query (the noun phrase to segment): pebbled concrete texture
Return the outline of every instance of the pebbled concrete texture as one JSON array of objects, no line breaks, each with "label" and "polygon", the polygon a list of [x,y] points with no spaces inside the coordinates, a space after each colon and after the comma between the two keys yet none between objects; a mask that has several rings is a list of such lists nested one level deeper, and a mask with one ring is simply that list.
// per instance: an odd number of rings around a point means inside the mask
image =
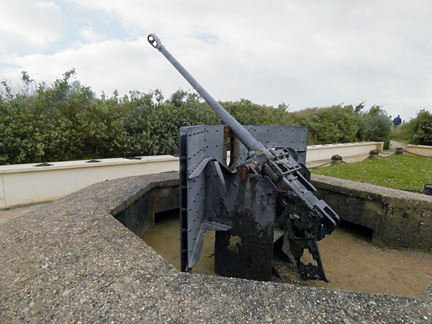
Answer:
[{"label": "pebbled concrete texture", "polygon": [[175,185],[178,181],[178,173],[164,173],[156,175],[117,179],[96,184],[32,211],[25,215],[0,226],[0,323],[225,323],[417,323],[432,321],[432,285],[423,299],[417,299],[379,294],[371,294],[248,280],[180,273],[112,216],[123,210],[135,200],[157,185]]},{"label": "pebbled concrete texture", "polygon": [[0,226],[8,222],[13,219],[23,216],[28,213],[37,209],[44,205],[44,203],[39,204],[31,205],[17,207],[10,209],[9,208],[5,209],[0,209]]}]

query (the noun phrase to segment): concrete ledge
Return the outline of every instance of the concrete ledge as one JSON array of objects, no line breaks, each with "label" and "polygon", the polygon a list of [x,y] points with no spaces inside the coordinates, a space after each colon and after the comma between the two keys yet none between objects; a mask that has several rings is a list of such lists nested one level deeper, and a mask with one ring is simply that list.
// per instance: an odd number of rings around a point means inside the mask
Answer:
[{"label": "concrete ledge", "polygon": [[406,152],[412,153],[418,155],[429,157],[432,157],[432,146],[420,145],[414,145],[408,144],[406,150]]},{"label": "concrete ledge", "polygon": [[51,201],[65,196],[73,192],[98,182],[130,176],[153,174],[169,171],[178,170],[179,165],[178,158],[170,155],[164,155],[160,156],[150,156],[137,158],[136,160],[119,158],[113,159],[100,159],[99,162],[79,161],[70,161],[49,163],[49,166],[37,166],[37,164],[27,164],[0,166],[0,208],[7,208],[15,206]]},{"label": "concrete ledge", "polygon": [[[0,209],[55,200],[59,198],[97,182],[125,177],[152,174],[169,171],[179,171],[179,165],[178,158],[170,155],[140,157],[133,159],[118,158],[112,159],[100,159],[99,162],[81,161],[54,162],[47,165],[37,166],[39,164],[27,164],[0,166]],[[370,150],[382,148],[383,142],[368,142],[364,143],[356,143],[308,146],[307,161],[329,160],[333,154],[338,154],[346,158],[352,156],[367,155]]]},{"label": "concrete ledge", "polygon": [[424,250],[432,253],[432,196],[418,194],[362,183],[316,175],[312,175],[312,182],[318,190],[317,196],[324,200],[339,214],[342,219],[373,229],[373,235],[372,242],[378,245],[396,248],[406,248]]},{"label": "concrete ledge", "polygon": [[185,323],[355,323],[359,322],[372,323],[413,323],[428,322],[432,317],[432,285],[423,299],[417,299],[378,294],[369,294],[312,287],[306,287],[240,279],[179,273],[169,264],[112,216],[124,210],[147,192],[158,186],[171,186],[177,184],[178,174],[163,174],[125,178],[99,183],[74,193],[0,226],[0,262],[2,266],[0,280],[0,323],[7,323]]},{"label": "concrete ledge", "polygon": [[384,142],[363,142],[359,143],[351,143],[337,144],[317,145],[307,146],[307,155],[306,162],[308,163],[313,161],[330,160],[332,156],[336,154],[340,155],[345,158],[347,157],[363,155],[368,155],[371,150],[378,150],[379,152],[383,151]]}]

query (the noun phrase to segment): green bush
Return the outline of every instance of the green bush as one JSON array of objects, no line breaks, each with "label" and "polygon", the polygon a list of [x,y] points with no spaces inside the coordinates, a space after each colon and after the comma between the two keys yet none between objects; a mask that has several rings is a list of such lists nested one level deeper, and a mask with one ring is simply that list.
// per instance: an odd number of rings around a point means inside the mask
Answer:
[{"label": "green bush", "polygon": [[[2,82],[3,91],[0,95],[0,164],[27,163],[68,160],[134,156],[139,155],[174,154],[178,152],[178,136],[180,127],[190,125],[211,125],[222,124],[221,120],[207,104],[195,93],[178,90],[167,100],[159,90],[148,93],[132,91],[120,98],[116,91],[110,98],[103,93],[99,99],[89,87],[83,86],[75,78],[75,70],[71,69],[49,87],[45,83],[35,84],[24,71],[22,75],[23,87],[14,93],[7,82]],[[255,104],[245,98],[234,102],[220,102],[242,125],[308,125],[310,137],[309,144],[347,142],[366,140],[388,141],[389,119],[380,107],[374,107],[363,113],[364,105],[352,106],[336,106],[308,109],[298,112],[288,112],[285,103],[275,107]],[[423,121],[427,119],[424,115],[416,128],[423,130],[418,135],[421,141],[429,141],[428,124]]]},{"label": "green bush", "polygon": [[408,122],[401,125],[397,127],[394,127],[391,134],[391,138],[397,140],[406,142],[411,144],[422,145],[432,145],[432,115],[430,111],[422,110],[418,112],[416,117],[412,119]]},{"label": "green bush", "polygon": [[418,114],[414,119],[410,121],[414,130],[414,133],[412,137],[413,144],[424,145],[432,145],[432,116],[431,111],[421,110]]},{"label": "green bush", "polygon": [[368,112],[362,114],[362,120],[364,132],[363,136],[362,136],[364,140],[373,141],[380,141],[384,142],[384,147],[385,149],[389,148],[390,142],[389,137],[391,130],[391,121],[387,114],[381,107],[377,106],[372,106]]},{"label": "green bush", "polygon": [[318,144],[341,143],[364,141],[384,141],[386,148],[389,144],[389,136],[391,129],[391,122],[385,111],[380,106],[372,106],[369,111],[363,112],[364,106],[363,102],[355,107],[351,105],[344,106],[338,105],[325,108],[312,108],[292,113],[295,124],[308,126],[309,132],[309,144]]},{"label": "green bush", "polygon": [[286,112],[286,108],[284,105],[280,105],[278,108],[262,105],[255,104],[250,101],[246,99],[241,99],[240,101],[234,102],[224,102],[220,104],[241,124],[244,125],[285,125],[289,124],[289,116]]},{"label": "green bush", "polygon": [[340,106],[333,106],[326,108],[318,108],[310,109],[301,114],[298,120],[299,124],[304,125],[308,127],[311,139],[314,144],[323,144],[340,142],[340,143],[356,141],[356,135],[359,129],[357,117],[354,113],[351,106],[342,107]]}]

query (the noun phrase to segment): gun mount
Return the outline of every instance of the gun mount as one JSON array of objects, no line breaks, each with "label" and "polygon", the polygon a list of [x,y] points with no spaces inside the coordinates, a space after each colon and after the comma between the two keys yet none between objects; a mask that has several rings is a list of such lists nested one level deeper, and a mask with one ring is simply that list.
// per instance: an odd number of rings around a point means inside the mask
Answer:
[{"label": "gun mount", "polygon": [[[215,272],[221,275],[260,280],[270,280],[272,274],[273,252],[276,241],[283,241],[280,248],[296,266],[302,279],[319,279],[327,281],[318,248],[318,242],[334,230],[339,221],[339,216],[323,201],[314,196],[315,188],[310,182],[310,171],[304,166],[306,155],[307,127],[248,126],[244,127],[227,112],[187,71],[166,49],[156,35],[150,33],[148,40],[150,44],[161,52],[228,126],[205,126],[181,127],[180,134],[180,204],[181,271],[190,271],[198,261],[206,232],[210,230],[216,231],[215,252]],[[316,264],[304,264],[301,259],[305,249],[309,251]],[[230,146],[230,156],[227,158],[227,145]]]}]

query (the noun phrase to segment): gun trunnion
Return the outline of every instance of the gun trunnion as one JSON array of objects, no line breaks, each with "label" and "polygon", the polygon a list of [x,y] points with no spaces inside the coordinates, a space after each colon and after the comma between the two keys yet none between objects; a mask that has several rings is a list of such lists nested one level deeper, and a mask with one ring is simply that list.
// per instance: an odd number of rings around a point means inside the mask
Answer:
[{"label": "gun trunnion", "polygon": [[[191,75],[167,50],[156,35],[150,34],[147,39],[153,47],[159,50],[212,108],[227,126],[204,126],[182,127],[180,131],[180,219],[181,271],[190,271],[198,261],[206,232],[210,230],[216,231],[215,248],[215,272],[220,275],[259,280],[270,280],[272,275],[273,255],[275,249],[280,249],[297,268],[302,279],[319,279],[327,281],[318,248],[318,242],[334,230],[340,218],[324,201],[319,199],[313,194],[316,190],[310,182],[310,172],[304,165],[306,158],[307,128],[286,126],[243,126],[228,113]],[[309,251],[316,263],[304,264],[301,259],[305,249]],[[226,155],[228,145],[230,156]]]}]

